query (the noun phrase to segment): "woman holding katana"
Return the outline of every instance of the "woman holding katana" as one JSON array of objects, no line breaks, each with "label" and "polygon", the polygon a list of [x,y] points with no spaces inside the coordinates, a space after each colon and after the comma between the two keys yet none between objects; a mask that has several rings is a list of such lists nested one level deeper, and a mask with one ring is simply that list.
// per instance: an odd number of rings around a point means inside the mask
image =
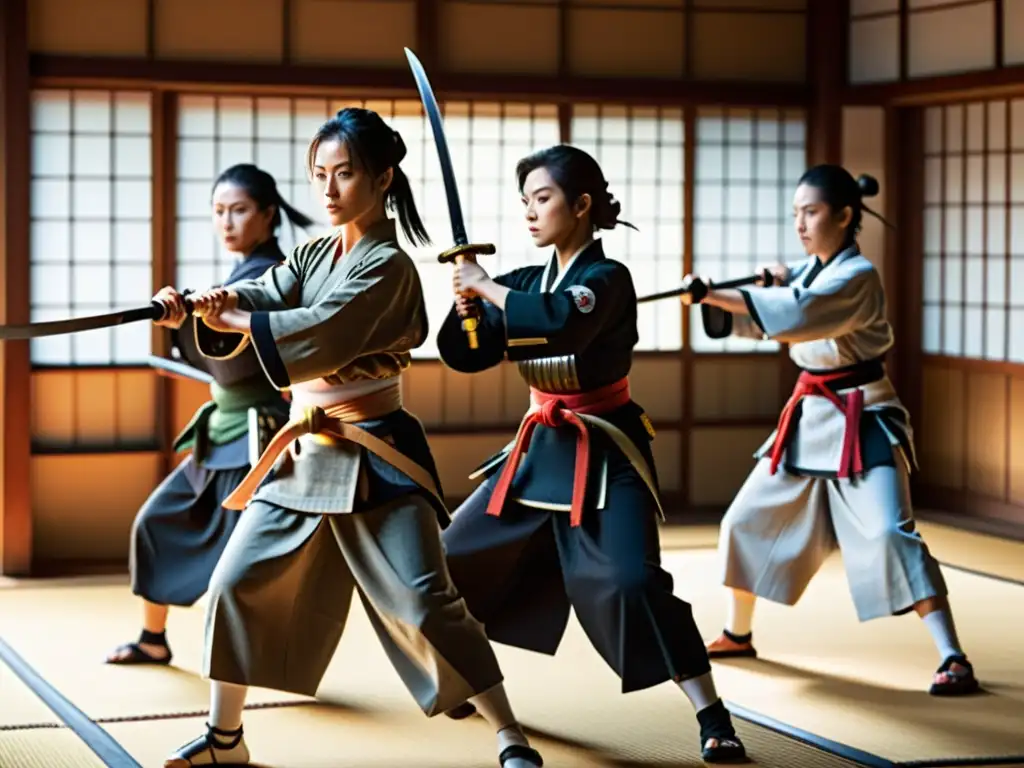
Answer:
[{"label": "woman holding katana", "polygon": [[[578,148],[561,145],[534,154],[519,162],[516,176],[535,245],[556,251],[544,266],[525,267],[492,279],[479,265],[467,260],[455,268],[454,289],[460,296],[438,334],[439,351],[447,366],[467,374],[484,371],[508,357],[530,386],[532,404],[513,443],[483,463],[474,475],[487,478],[457,511],[443,538],[452,579],[493,641],[554,655],[573,609],[596,650],[621,679],[623,692],[637,691],[671,680],[679,685],[697,710],[703,759],[711,763],[742,759],[746,753],[713,683],[709,659],[688,604],[673,595],[673,577],[661,567],[658,522],[662,512],[651,444],[653,429],[643,409],[631,399],[628,379],[637,333],[637,301],[629,269],[606,256],[595,232],[624,224],[597,161]],[[459,315],[479,311],[478,348],[470,348]],[[472,706],[449,712],[452,717],[472,715]]]},{"label": "woman holding katana", "polygon": [[[263,372],[253,350],[247,350],[231,360],[212,360],[204,357],[196,347],[196,332],[210,337],[205,326],[183,315],[156,323],[172,329],[172,345],[188,363],[212,375],[211,401],[201,406],[174,443],[175,451],[192,451],[151,494],[133,522],[130,543],[131,590],[143,600],[143,629],[137,641],[119,646],[105,660],[112,664],[170,664],[172,654],[165,634],[169,606],[191,606],[207,589],[211,574],[237,522],[239,513],[221,505],[250,469],[251,446],[265,443],[287,419],[288,405]],[[275,235],[285,216],[294,225],[306,230],[313,222],[282,199],[273,176],[249,163],[227,168],[214,183],[212,193],[213,225],[226,250],[238,257],[225,285],[257,277],[286,260]],[[158,303],[175,292],[167,287],[154,297]],[[250,415],[255,416],[255,433],[250,422]]]},{"label": "woman holding katana", "polygon": [[934,695],[961,695],[980,688],[957,636],[943,575],[914,524],[907,476],[916,463],[910,418],[887,376],[883,360],[894,341],[885,313],[885,296],[879,274],[855,242],[864,211],[877,216],[862,200],[878,193],[878,182],[866,175],[856,180],[842,167],[822,164],[807,171],[798,183],[793,202],[795,228],[809,258],[802,263],[773,269],[780,286],[722,291],[689,275],[683,283],[698,289],[682,296],[684,303],[699,299],[706,332],[715,339],[733,334],[789,343],[791,358],[803,371],[772,435],[755,455],[759,461],[723,518],[719,544],[725,585],[732,590],[726,631],[707,647],[712,658],[757,656],[752,641],[752,619],[756,596],[793,606],[825,559],[837,546],[841,551],[855,607],[860,621],[915,611],[923,620],[938,650],[940,663],[929,690]]},{"label": "woman holding katana", "polygon": [[[428,331],[422,287],[414,264],[398,243],[392,209],[410,240],[429,242],[401,163],[407,152],[402,138],[372,110],[348,108],[326,122],[311,139],[306,166],[336,231],[297,247],[289,258],[260,277],[202,294],[193,300],[202,323],[225,340],[224,347],[199,346],[204,355],[224,359],[251,348],[274,387],[292,392],[291,417],[224,505],[244,511],[210,581],[203,672],[212,680],[210,720],[204,733],[172,753],[164,768],[249,763],[249,751],[243,738],[242,717],[248,685],[314,696],[344,630],[353,593],[357,591],[388,657],[422,711],[431,716],[471,700],[497,731],[498,761],[503,768],[540,768],[544,763],[517,723],[505,694],[498,662],[480,624],[468,612],[446,569],[439,528],[450,521],[422,424],[402,406],[401,375],[410,365],[410,350],[422,344]],[[174,317],[185,313],[182,297],[166,298]]]}]

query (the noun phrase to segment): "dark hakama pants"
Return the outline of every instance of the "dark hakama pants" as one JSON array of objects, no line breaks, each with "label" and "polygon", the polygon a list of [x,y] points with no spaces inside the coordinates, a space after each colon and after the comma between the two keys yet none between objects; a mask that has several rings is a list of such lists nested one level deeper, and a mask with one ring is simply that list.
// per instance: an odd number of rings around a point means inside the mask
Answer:
[{"label": "dark hakama pants", "polygon": [[[223,508],[221,504],[244,477],[250,467],[246,460],[240,466],[215,468],[200,464],[190,455],[155,489],[137,515],[132,528],[130,543],[130,561],[131,587],[134,594],[150,602],[163,605],[191,606],[206,592],[214,569],[239,519],[240,512]],[[238,463],[226,460],[235,452],[247,457],[248,435],[226,446],[218,446],[215,465]]]},{"label": "dark hakama pants", "polygon": [[568,512],[542,510],[509,501],[499,518],[485,513],[495,476],[480,486],[455,513],[452,523],[442,534],[451,578],[474,616],[484,624],[490,640],[554,656],[566,628],[571,606],[595,649],[622,680],[623,693],[649,688],[671,679],[680,681],[710,672],[710,661],[689,604],[673,595],[673,577],[661,567],[657,507],[647,487],[624,457],[609,456],[606,507],[586,510],[581,527],[571,528]]}]

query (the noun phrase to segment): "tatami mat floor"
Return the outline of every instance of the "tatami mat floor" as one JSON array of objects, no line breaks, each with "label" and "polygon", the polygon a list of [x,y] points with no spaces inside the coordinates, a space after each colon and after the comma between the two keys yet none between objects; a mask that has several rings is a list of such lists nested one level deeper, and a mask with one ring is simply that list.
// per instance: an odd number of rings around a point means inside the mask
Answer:
[{"label": "tatami mat floor", "polygon": [[[755,622],[760,660],[715,663],[719,692],[734,705],[881,758],[874,765],[988,758],[1024,762],[1024,664],[1011,639],[1024,632],[1024,586],[945,568],[960,632],[988,694],[959,700],[936,700],[925,693],[937,660],[921,622],[910,616],[859,624],[854,615],[839,557],[832,558],[794,609],[759,602]],[[198,678],[203,606],[171,612],[169,637],[175,656],[174,668],[112,667],[101,663],[104,653],[137,633],[138,607],[122,579],[92,579],[0,588],[0,635],[43,677],[120,742],[144,767],[158,765],[169,750],[200,732],[207,704],[208,684]],[[320,692],[320,702],[254,688],[246,717],[247,737],[258,765],[276,768],[344,768],[348,766],[493,766],[493,736],[478,718],[463,722],[423,718],[391,669],[357,600],[349,627]],[[549,658],[497,646],[511,698],[522,720],[535,731],[549,766],[698,766],[696,722],[682,694],[672,684],[625,696],[574,620],[557,657]],[[57,718],[0,664],[0,768],[101,765],[71,732],[50,727],[11,730],[12,726],[55,724]],[[724,622],[723,590],[716,585],[715,528],[664,529],[665,565],[675,576],[677,594],[691,602],[702,631],[710,637]],[[950,529],[921,524],[938,558],[976,571],[993,564],[1008,575],[1024,560],[1024,544],[1006,543],[1005,560],[992,555],[991,542]],[[775,766],[847,766],[856,764],[742,720],[738,724],[757,764]],[[64,762],[38,761],[45,744]]]}]

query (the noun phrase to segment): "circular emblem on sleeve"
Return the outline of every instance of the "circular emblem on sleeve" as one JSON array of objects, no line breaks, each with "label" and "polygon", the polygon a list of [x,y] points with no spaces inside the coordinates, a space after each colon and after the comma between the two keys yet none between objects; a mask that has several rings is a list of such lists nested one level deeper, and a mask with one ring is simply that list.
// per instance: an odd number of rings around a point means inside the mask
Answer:
[{"label": "circular emblem on sleeve", "polygon": [[580,312],[585,314],[593,311],[595,304],[595,294],[589,288],[579,285],[572,285],[568,289],[573,298],[575,305]]}]

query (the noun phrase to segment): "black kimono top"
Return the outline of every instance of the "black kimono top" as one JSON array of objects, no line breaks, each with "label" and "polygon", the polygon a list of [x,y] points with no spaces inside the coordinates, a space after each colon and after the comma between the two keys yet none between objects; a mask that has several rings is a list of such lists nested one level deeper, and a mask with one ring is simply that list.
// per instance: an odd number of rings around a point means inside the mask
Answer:
[{"label": "black kimono top", "polygon": [[[516,363],[523,379],[533,388],[550,393],[576,393],[597,390],[629,376],[633,350],[638,340],[636,295],[631,275],[626,265],[606,257],[601,240],[594,240],[579,253],[556,284],[557,258],[554,254],[548,264],[520,268],[493,279],[510,290],[504,311],[482,300],[477,349],[470,349],[454,305],[439,331],[437,342],[442,360],[452,369],[466,373],[480,372],[506,360]],[[576,429],[538,426],[513,480],[508,499],[541,509],[570,510],[577,445]],[[592,446],[587,485],[587,508],[603,508],[608,480],[636,470],[602,429],[589,428]],[[651,444],[654,432],[642,408],[632,401],[601,417],[622,431],[638,449],[656,482]],[[511,443],[479,466],[472,476],[486,476],[491,486],[512,447]]]}]

